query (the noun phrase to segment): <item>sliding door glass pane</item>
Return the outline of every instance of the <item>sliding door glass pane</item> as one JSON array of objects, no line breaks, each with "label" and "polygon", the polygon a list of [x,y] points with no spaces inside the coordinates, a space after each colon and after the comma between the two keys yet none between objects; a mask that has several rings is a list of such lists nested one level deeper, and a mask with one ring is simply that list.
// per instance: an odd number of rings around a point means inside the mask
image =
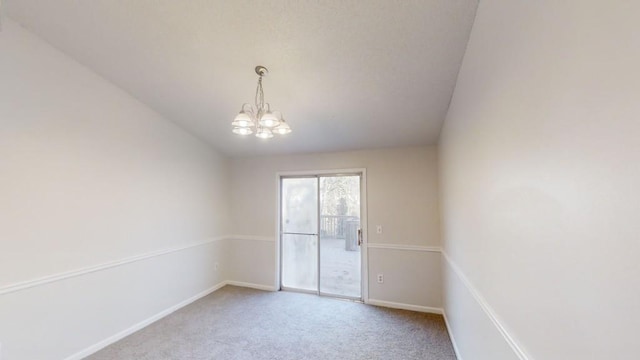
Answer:
[{"label": "sliding door glass pane", "polygon": [[320,206],[321,210],[320,223],[320,292],[324,294],[335,295],[357,298],[361,298],[361,247],[357,244],[360,225],[360,176],[332,176],[320,178]]},{"label": "sliding door glass pane", "polygon": [[317,234],[318,222],[318,180],[315,178],[286,178],[282,179],[282,231],[285,233]]},{"label": "sliding door glass pane", "polygon": [[310,235],[282,234],[282,254],[283,258],[282,265],[282,285],[285,287],[305,290],[318,291],[318,286],[317,281],[318,277],[317,248],[317,236]]}]

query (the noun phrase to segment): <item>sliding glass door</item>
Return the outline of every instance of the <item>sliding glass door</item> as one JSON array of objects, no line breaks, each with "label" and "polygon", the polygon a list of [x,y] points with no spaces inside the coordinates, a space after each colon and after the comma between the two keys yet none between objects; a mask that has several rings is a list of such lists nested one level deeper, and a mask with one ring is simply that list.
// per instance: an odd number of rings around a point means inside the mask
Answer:
[{"label": "sliding glass door", "polygon": [[360,218],[361,212],[361,174],[349,174],[345,175],[323,175],[300,177],[281,177],[281,240],[281,285],[283,289],[317,293],[323,295],[358,299],[362,298],[361,246],[362,238]]}]

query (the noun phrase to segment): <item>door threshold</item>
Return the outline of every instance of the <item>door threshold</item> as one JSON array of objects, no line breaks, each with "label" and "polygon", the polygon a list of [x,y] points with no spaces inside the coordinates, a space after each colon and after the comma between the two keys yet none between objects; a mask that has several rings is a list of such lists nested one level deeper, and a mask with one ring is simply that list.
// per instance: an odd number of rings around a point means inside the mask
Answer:
[{"label": "door threshold", "polygon": [[362,299],[361,298],[357,298],[346,296],[334,294],[322,293],[317,294],[322,297],[324,297],[347,301],[364,303]]},{"label": "door threshold", "polygon": [[281,287],[281,291],[291,292],[296,293],[303,294],[312,295],[324,298],[328,298],[338,300],[364,304],[363,299],[331,294],[321,293],[317,291],[312,290],[298,289],[293,288]]}]

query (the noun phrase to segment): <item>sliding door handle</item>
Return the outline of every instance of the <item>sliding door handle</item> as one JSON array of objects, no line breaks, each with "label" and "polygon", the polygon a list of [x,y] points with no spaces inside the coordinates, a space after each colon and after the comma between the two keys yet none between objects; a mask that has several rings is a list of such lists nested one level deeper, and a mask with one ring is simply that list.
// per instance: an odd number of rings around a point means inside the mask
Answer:
[{"label": "sliding door handle", "polygon": [[359,228],[357,231],[357,245],[360,246],[361,246],[363,242],[362,235],[362,229]]}]

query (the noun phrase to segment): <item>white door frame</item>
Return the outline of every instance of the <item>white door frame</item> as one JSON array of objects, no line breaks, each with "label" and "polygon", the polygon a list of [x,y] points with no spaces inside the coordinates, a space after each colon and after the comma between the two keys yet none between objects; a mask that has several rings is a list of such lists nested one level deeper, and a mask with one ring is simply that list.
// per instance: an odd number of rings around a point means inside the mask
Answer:
[{"label": "white door frame", "polygon": [[337,175],[348,175],[361,174],[360,200],[361,204],[361,222],[362,234],[361,257],[361,269],[362,299],[364,303],[369,304],[368,267],[368,237],[367,214],[367,191],[366,168],[349,168],[347,169],[313,170],[299,171],[281,171],[276,173],[276,227],[275,266],[275,281],[274,288],[280,291],[281,287],[280,275],[281,277],[281,265],[280,261],[281,249],[281,223],[280,219],[281,215],[281,177]]}]

